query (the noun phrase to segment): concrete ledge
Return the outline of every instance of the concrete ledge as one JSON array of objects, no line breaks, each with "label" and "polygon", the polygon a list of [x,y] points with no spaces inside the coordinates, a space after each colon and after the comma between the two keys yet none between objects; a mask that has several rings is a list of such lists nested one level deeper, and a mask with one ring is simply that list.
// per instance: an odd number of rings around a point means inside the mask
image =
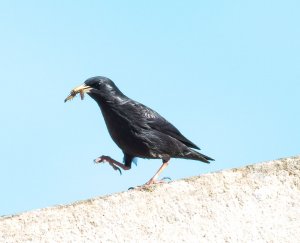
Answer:
[{"label": "concrete ledge", "polygon": [[52,207],[0,218],[0,242],[286,242],[300,242],[300,157],[298,156],[253,165],[199,176],[152,187],[120,193],[79,202],[69,205]]}]

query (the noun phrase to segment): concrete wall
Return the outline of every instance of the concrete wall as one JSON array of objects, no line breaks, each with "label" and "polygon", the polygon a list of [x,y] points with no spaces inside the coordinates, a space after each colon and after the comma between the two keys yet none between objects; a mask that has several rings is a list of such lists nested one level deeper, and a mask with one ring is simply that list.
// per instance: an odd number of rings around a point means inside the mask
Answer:
[{"label": "concrete wall", "polygon": [[228,170],[172,182],[167,184],[100,197],[64,206],[56,206],[24,213],[19,215],[3,217],[0,220],[0,242],[285,242],[300,242],[300,156],[253,165],[242,168]]}]

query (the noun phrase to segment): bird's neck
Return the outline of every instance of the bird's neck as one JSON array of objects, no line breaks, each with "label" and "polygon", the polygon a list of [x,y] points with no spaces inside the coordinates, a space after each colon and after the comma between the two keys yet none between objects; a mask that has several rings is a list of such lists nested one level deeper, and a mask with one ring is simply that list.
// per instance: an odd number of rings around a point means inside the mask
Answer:
[{"label": "bird's neck", "polygon": [[122,104],[128,100],[129,98],[122,93],[120,92],[112,92],[108,94],[98,93],[94,93],[94,92],[89,94],[91,98],[92,98],[97,102],[100,107],[107,106],[117,106]]}]

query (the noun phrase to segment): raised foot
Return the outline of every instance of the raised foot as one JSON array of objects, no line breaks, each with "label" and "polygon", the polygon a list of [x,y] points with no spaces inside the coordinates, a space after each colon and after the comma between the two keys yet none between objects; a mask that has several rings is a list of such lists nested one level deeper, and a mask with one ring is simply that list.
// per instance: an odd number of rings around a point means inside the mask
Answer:
[{"label": "raised foot", "polygon": [[99,157],[95,159],[94,158],[94,163],[96,164],[101,163],[108,162],[111,167],[115,170],[119,171],[120,175],[122,175],[122,172],[120,168],[113,163],[114,161],[111,157],[107,156],[103,156],[105,155]]},{"label": "raised foot", "polygon": [[94,158],[94,163],[97,163],[108,162],[112,161],[112,158],[108,156],[104,156],[104,155],[99,157],[95,159]]}]

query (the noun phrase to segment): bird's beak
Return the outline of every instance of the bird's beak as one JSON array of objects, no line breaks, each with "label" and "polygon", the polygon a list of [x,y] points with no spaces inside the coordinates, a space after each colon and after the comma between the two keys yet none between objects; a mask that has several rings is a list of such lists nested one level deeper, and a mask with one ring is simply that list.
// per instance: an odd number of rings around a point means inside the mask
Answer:
[{"label": "bird's beak", "polygon": [[72,99],[79,93],[80,93],[81,99],[82,101],[84,98],[84,93],[88,93],[89,91],[93,89],[93,88],[87,85],[83,84],[77,87],[72,90],[71,89],[70,95],[63,101],[66,102]]}]

